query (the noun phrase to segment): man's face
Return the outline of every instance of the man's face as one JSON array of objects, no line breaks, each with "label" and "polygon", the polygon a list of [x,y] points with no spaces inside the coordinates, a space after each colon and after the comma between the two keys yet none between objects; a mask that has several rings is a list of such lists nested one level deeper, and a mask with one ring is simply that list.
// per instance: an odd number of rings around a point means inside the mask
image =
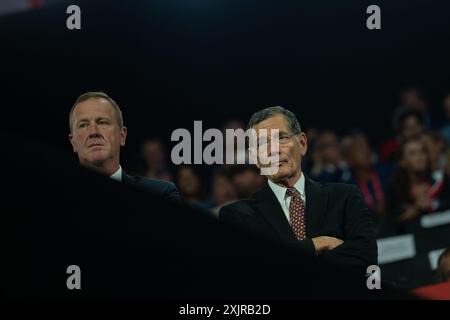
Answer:
[{"label": "man's face", "polygon": [[146,141],[142,148],[142,155],[147,164],[152,166],[159,167],[165,163],[165,156],[163,147],[159,141]]},{"label": "man's face", "polygon": [[340,159],[340,148],[337,136],[331,132],[325,132],[319,137],[318,142],[318,147],[320,151],[321,156],[323,160],[326,164],[332,164],[336,165]]},{"label": "man's face", "polygon": [[235,191],[233,185],[229,179],[227,177],[218,175],[220,176],[215,177],[213,181],[212,192],[212,199],[213,197],[215,203],[219,205],[221,205],[231,200],[236,198]]},{"label": "man's face", "polygon": [[92,98],[78,104],[74,110],[72,118],[72,132],[69,136],[73,149],[78,155],[81,164],[97,166],[105,162],[110,160],[119,162],[120,147],[125,145],[126,133],[126,127],[120,128],[115,116],[114,109],[108,100],[101,98]]},{"label": "man's face", "polygon": [[[270,156],[273,156],[271,143],[276,143],[275,152],[278,152],[279,162],[272,165],[278,166],[278,170],[275,174],[267,176],[269,179],[277,183],[285,181],[288,179],[296,178],[300,177],[301,165],[301,159],[306,154],[307,148],[307,142],[306,135],[302,133],[298,135],[293,134],[290,129],[287,121],[283,115],[276,115],[265,120],[257,124],[253,127],[256,131],[258,136],[265,131],[259,131],[262,129],[266,129],[269,136],[268,141],[267,150],[263,150]],[[274,129],[279,130],[279,143],[277,143],[271,139],[272,133]],[[263,167],[258,158],[258,166],[259,168]]]},{"label": "man's face", "polygon": [[408,116],[404,121],[402,133],[402,137],[407,138],[414,137],[420,135],[423,131],[424,130],[423,126],[416,117],[412,116]]},{"label": "man's face", "polygon": [[442,278],[446,281],[450,280],[450,255],[447,255],[442,258],[442,259],[439,266],[439,270]]},{"label": "man's face", "polygon": [[413,89],[403,93],[402,98],[402,104],[408,109],[423,111],[427,109],[427,104],[423,97],[421,97],[421,93],[416,90]]},{"label": "man's face", "polygon": [[233,176],[232,181],[237,193],[240,198],[247,198],[259,190],[263,185],[266,179],[253,170],[248,169],[238,173]]},{"label": "man's face", "polygon": [[367,168],[372,165],[371,152],[369,145],[366,139],[362,137],[354,137],[352,143],[350,147],[348,161],[351,166],[355,168]]},{"label": "man's face", "polygon": [[184,167],[179,170],[178,175],[178,179],[177,183],[180,190],[185,196],[197,196],[199,195],[201,190],[200,187],[200,182],[199,178],[191,168],[187,167]]}]

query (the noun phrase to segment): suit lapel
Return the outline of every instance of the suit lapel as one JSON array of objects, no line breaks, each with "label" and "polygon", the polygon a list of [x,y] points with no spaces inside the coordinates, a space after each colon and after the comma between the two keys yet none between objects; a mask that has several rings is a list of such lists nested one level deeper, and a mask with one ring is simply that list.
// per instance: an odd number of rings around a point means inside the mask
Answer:
[{"label": "suit lapel", "polygon": [[307,238],[313,238],[320,235],[321,229],[326,212],[326,207],[328,198],[328,194],[318,183],[311,180],[305,175],[305,183],[306,205],[305,213],[306,223],[306,230]]},{"label": "suit lapel", "polygon": [[273,192],[267,182],[266,182],[263,188],[252,196],[256,199],[256,206],[259,212],[268,223],[268,224],[272,226],[277,234],[284,240],[296,240],[295,235],[284,213],[278,200]]},{"label": "suit lapel", "polygon": [[133,185],[135,184],[135,180],[124,171],[122,169],[122,182],[125,184],[129,185]]}]

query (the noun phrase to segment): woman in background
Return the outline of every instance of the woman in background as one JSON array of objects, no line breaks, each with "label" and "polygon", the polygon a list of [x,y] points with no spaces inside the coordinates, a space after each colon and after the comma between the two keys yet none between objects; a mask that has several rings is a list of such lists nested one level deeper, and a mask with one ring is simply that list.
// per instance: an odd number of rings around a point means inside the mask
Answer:
[{"label": "woman in background", "polygon": [[398,224],[403,224],[419,218],[421,215],[450,208],[450,198],[449,181],[447,175],[443,175],[441,179],[433,178],[430,163],[430,159],[426,149],[420,137],[406,139],[400,146],[396,171],[391,185],[387,211],[391,218]]}]

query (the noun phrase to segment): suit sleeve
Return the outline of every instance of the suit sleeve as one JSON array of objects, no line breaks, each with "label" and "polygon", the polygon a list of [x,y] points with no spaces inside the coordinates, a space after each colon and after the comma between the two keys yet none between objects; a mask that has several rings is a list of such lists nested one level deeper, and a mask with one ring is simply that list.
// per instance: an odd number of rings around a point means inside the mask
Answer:
[{"label": "suit sleeve", "polygon": [[241,216],[238,211],[232,209],[228,206],[223,206],[219,211],[219,220],[225,224],[230,226],[233,227],[242,229],[246,228],[246,225],[245,225]]},{"label": "suit sleeve", "polygon": [[[263,234],[251,229],[249,225],[245,223],[244,214],[227,206],[220,208],[219,214],[219,218],[221,222],[230,226],[230,227],[240,229],[248,233],[252,233],[258,236],[266,238],[269,236],[267,234]],[[311,257],[317,257],[314,245],[311,239],[300,241],[295,241],[283,242],[283,244],[295,250],[298,250],[307,255]],[[279,241],[280,240],[275,238],[271,240]]]},{"label": "suit sleeve", "polygon": [[314,244],[312,240],[313,239],[304,239],[306,240],[296,241],[292,241],[288,243],[288,246],[295,249],[299,250],[310,257],[316,258],[317,256]]},{"label": "suit sleeve", "polygon": [[347,199],[345,204],[344,223],[344,243],[333,250],[323,252],[319,257],[327,262],[361,270],[369,265],[377,265],[377,246],[375,238],[375,232],[373,224],[373,218],[366,206],[360,191],[357,187],[352,185]]},{"label": "suit sleeve", "polygon": [[174,184],[170,182],[168,182],[167,187],[164,193],[164,197],[168,200],[175,203],[182,203],[182,197],[180,193]]}]

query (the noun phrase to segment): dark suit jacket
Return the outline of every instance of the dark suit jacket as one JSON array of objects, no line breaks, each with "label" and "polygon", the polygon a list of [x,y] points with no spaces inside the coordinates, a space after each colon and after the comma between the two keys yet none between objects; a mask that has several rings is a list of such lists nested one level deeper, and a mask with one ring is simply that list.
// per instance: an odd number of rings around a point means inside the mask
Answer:
[{"label": "dark suit jacket", "polygon": [[130,176],[123,171],[122,172],[122,181],[124,184],[131,185],[150,192],[167,200],[174,202],[181,203],[182,199],[180,194],[174,184],[170,182],[162,180],[146,178],[141,176]]},{"label": "dark suit jacket", "polygon": [[377,263],[377,248],[372,220],[359,190],[356,186],[337,183],[319,183],[305,177],[306,210],[305,215],[307,240],[298,241],[275,195],[267,183],[261,190],[254,194],[252,198],[235,202],[222,208],[219,214],[223,222],[244,228],[248,232],[262,234],[284,242],[289,245],[301,249],[312,256],[316,256],[315,248],[311,239],[320,236],[331,236],[341,239],[345,242],[333,250],[323,252],[319,255],[319,259],[348,267],[354,266],[358,268]]}]

